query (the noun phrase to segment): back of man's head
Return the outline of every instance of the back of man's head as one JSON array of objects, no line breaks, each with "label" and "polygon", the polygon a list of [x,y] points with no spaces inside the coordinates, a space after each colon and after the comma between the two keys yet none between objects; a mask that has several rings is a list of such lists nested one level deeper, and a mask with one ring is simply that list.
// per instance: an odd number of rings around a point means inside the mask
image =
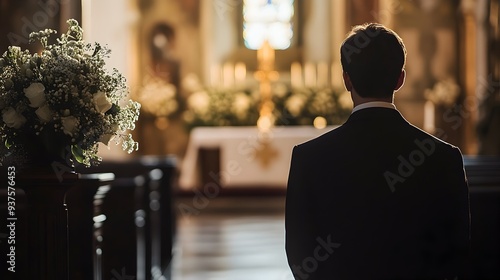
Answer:
[{"label": "back of man's head", "polygon": [[340,50],[341,54],[341,61],[343,69],[348,75],[354,88],[359,95],[363,97],[388,97],[392,96],[406,61],[406,49],[401,38],[392,30],[380,24],[374,23],[355,26],[352,30],[343,43]]}]

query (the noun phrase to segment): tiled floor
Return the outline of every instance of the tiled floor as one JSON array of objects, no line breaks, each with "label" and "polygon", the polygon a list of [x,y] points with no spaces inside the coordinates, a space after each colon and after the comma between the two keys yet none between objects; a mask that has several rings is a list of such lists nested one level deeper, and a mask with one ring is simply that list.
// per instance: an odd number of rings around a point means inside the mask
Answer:
[{"label": "tiled floor", "polygon": [[179,215],[178,220],[177,238],[174,250],[173,271],[172,275],[174,280],[286,280],[293,279],[288,268],[284,248],[284,197],[277,197],[229,198],[211,199],[207,206],[202,209],[189,197],[178,200],[177,209],[191,207],[199,212]]}]

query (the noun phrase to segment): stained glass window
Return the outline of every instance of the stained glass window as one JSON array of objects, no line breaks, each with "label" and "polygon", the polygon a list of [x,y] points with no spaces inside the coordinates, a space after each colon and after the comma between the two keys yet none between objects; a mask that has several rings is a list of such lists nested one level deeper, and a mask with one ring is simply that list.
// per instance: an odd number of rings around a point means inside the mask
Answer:
[{"label": "stained glass window", "polygon": [[245,46],[250,49],[259,49],[266,39],[274,49],[286,49],[290,46],[293,33],[292,19],[294,14],[294,0],[244,0],[243,13],[243,35]]}]

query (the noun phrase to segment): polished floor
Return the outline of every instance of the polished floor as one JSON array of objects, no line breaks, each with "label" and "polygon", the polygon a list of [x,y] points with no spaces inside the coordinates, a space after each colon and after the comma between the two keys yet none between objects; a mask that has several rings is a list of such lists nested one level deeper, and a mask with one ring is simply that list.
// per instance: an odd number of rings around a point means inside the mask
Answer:
[{"label": "polished floor", "polygon": [[284,197],[280,196],[270,197],[257,197],[221,197],[201,201],[191,198],[183,198],[177,200],[178,223],[177,236],[174,248],[174,259],[172,263],[172,279],[177,280],[261,280],[286,280],[293,279],[287,265],[284,247]]}]

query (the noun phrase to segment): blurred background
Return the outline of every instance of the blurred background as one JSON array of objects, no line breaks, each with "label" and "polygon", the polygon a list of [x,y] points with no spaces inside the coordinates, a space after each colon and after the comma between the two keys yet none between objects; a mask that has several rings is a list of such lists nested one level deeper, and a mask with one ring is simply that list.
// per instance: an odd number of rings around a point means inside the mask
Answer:
[{"label": "blurred background", "polygon": [[[132,98],[144,103],[140,123],[134,133],[141,144],[140,155],[174,154],[182,158],[186,150],[189,131],[184,128],[197,126],[188,100],[193,93],[218,89],[221,93],[258,90],[259,81],[253,75],[258,69],[257,51],[267,37],[274,38],[275,60],[274,67],[280,77],[272,83],[274,87],[319,87],[330,86],[338,91],[343,91],[339,58],[339,46],[352,25],[368,22],[380,22],[395,30],[403,39],[408,50],[407,83],[396,96],[396,105],[409,121],[460,147],[464,154],[500,154],[498,82],[500,73],[499,58],[499,46],[498,1],[492,0],[400,0],[304,1],[182,0],[88,1],[72,0],[1,0],[0,51],[4,52],[9,44],[34,49],[38,46],[26,44],[30,31],[51,28],[65,33],[67,18],[75,18],[83,25],[87,42],[105,43],[113,51],[107,65],[111,68],[117,68],[127,77]],[[228,125],[251,124],[252,116],[248,116],[249,120],[205,120],[204,125]],[[274,13],[265,10],[268,2],[280,8]],[[430,100],[434,105],[433,115],[425,104]],[[116,158],[126,155],[112,154]]]}]

